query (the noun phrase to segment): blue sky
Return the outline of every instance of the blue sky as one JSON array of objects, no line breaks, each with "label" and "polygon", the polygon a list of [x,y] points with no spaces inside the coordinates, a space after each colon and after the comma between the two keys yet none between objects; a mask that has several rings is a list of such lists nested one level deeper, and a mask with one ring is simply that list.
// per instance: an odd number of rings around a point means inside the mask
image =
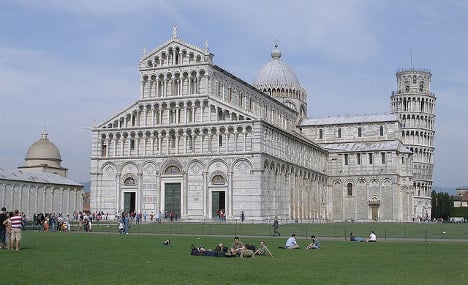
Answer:
[{"label": "blue sky", "polygon": [[309,117],[383,113],[390,112],[390,95],[396,88],[395,70],[411,66],[429,68],[432,72],[432,90],[437,96],[434,185],[446,187],[468,185],[468,118],[468,101],[465,97],[468,87],[468,2],[464,1],[275,1],[220,1],[212,0],[200,1],[90,0],[70,1],[48,0],[34,1],[20,0],[16,1],[0,0],[0,116],[2,123],[0,158],[0,168],[13,169],[24,164],[24,158],[30,145],[39,139],[44,126],[49,134],[49,139],[60,148],[63,166],[69,168],[69,178],[82,183],[89,180],[91,135],[87,127],[107,119],[139,98],[139,84],[137,64],[145,46],[150,51],[172,37],[172,26],[177,25],[179,38],[202,48],[207,39],[216,64],[248,82],[252,82],[256,74],[270,59],[270,52],[277,38],[283,59],[295,72],[308,94]]}]

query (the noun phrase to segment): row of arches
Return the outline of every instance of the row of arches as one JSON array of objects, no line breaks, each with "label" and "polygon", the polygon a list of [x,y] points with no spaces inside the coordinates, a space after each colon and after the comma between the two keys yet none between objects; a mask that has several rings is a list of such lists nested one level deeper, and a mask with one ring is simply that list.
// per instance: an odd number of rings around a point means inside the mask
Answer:
[{"label": "row of arches", "polygon": [[[92,204],[92,208],[108,211],[122,207],[126,208],[128,204],[124,198],[127,194],[134,197],[131,206],[138,211],[143,209],[160,210],[169,209],[168,203],[169,201],[181,218],[198,219],[214,217],[211,213],[216,210],[215,205],[211,203],[215,196],[220,199],[218,206],[222,204],[230,217],[240,209],[246,210],[258,219],[261,217],[260,213],[253,214],[260,209],[258,202],[252,203],[246,200],[247,195],[258,198],[259,184],[254,178],[253,164],[246,158],[241,158],[225,160],[220,158],[194,158],[187,161],[174,158],[151,159],[138,162],[127,160],[123,163],[117,163],[113,160],[103,163],[97,172],[92,174],[92,179],[95,183],[95,189]],[[168,187],[175,187],[176,191],[168,194]]]},{"label": "row of arches", "polygon": [[289,87],[279,87],[275,88],[267,87],[261,87],[260,85],[259,89],[265,93],[275,98],[281,98],[282,101],[284,98],[295,99],[299,100],[303,102],[307,102],[307,95],[304,89],[303,88]]},{"label": "row of arches", "polygon": [[101,144],[100,155],[104,157],[109,156],[132,156],[163,155],[214,152],[242,152],[252,150],[252,125],[246,124],[240,124],[238,125],[220,125],[215,127],[173,128],[167,128],[155,130],[147,130],[115,132],[107,132],[101,133]]},{"label": "row of arches", "polygon": [[83,208],[83,191],[75,187],[54,186],[32,185],[27,183],[25,184],[8,184],[0,184],[0,203],[11,211],[17,209],[25,214],[30,218],[36,213],[61,213],[65,215],[72,215],[74,211],[81,211]]},{"label": "row of arches", "polygon": [[264,143],[264,151],[272,156],[288,161],[315,171],[322,172],[326,169],[326,162],[327,152],[320,148],[312,145],[303,141],[300,141],[295,138],[292,138],[288,135],[267,126],[263,133],[263,141],[268,143]]},{"label": "row of arches", "polygon": [[208,79],[205,75],[205,69],[201,69],[199,70],[194,70],[179,72],[150,73],[144,72],[141,76],[141,99],[150,98],[160,98],[178,96],[199,94],[206,90]]},{"label": "row of arches", "polygon": [[213,83],[212,89],[214,97],[219,99],[231,105],[236,105],[239,109],[253,114],[258,117],[283,129],[289,129],[295,127],[295,124],[298,113],[295,108],[291,108],[285,104],[280,104],[274,99],[252,88],[251,86],[239,81],[236,81],[219,72],[212,72],[210,79]]},{"label": "row of arches", "polygon": [[392,96],[392,112],[420,112],[425,113],[434,114],[435,110],[435,97],[421,96]]},{"label": "row of arches", "polygon": [[209,85],[213,84],[214,94],[217,98],[221,98],[225,102],[239,106],[243,110],[253,113],[266,120],[284,128],[292,126],[296,120],[297,112],[285,110],[286,105],[280,108],[277,102],[269,104],[265,100],[266,98],[261,99],[258,95],[254,95],[255,91],[243,84],[236,85],[232,79],[228,79],[215,72],[211,75],[207,75],[205,70],[195,70],[175,73],[169,72],[157,74],[144,73],[142,76],[142,83],[141,98],[161,98],[177,96],[198,94],[209,91]]},{"label": "row of arches", "polygon": [[[423,162],[415,162],[413,168],[413,173],[417,180],[428,181],[432,179],[433,170],[433,166],[434,165]],[[429,195],[430,197],[430,192],[428,193],[424,192],[424,195]]]},{"label": "row of arches", "polygon": [[415,194],[416,196],[421,197],[431,197],[432,189],[432,183],[430,182],[417,182],[414,184]]},{"label": "row of arches", "polygon": [[204,62],[206,57],[204,54],[186,48],[186,47],[175,44],[174,45],[170,45],[165,48],[151,54],[151,56],[147,57],[144,63],[144,67],[148,68],[167,67],[165,66],[183,65]]},{"label": "row of arches", "polygon": [[433,146],[434,140],[434,132],[432,131],[407,130],[406,130],[402,130],[402,138],[404,143],[410,145],[432,146]]},{"label": "row of arches", "polygon": [[[218,171],[216,171],[210,175],[209,178],[210,185],[217,186],[225,185],[229,182],[225,173]],[[121,182],[123,186],[134,187],[138,186],[138,182],[137,175],[132,173],[128,173],[123,176]],[[184,173],[180,166],[176,165],[170,165],[161,171],[161,175],[176,175],[178,176]]]},{"label": "row of arches", "polygon": [[209,104],[209,101],[191,100],[181,100],[179,101],[160,102],[152,104],[140,104],[127,111],[127,113],[113,119],[104,124],[102,128],[120,128],[143,127],[162,126],[201,123],[217,123],[227,121],[243,121],[251,119],[242,114],[220,106],[220,103]]},{"label": "row of arches", "polygon": [[264,195],[265,199],[266,215],[271,218],[275,216],[281,217],[287,217],[294,220],[300,220],[327,219],[327,207],[326,202],[328,199],[326,188],[326,177],[324,174],[306,169],[295,165],[274,160],[264,160],[264,168],[263,183],[265,186]]},{"label": "row of arches", "polygon": [[259,117],[284,129],[293,127],[297,117],[300,110],[296,111],[296,106],[292,110],[289,106],[267,101],[273,100],[264,94],[254,90],[251,86],[233,79],[215,71],[209,72],[201,69],[188,71],[156,73],[143,73],[141,82],[142,86],[141,95],[141,99],[150,98],[165,98],[177,96],[201,94],[207,92],[215,97],[220,99],[224,102],[238,106],[242,110],[254,114]]},{"label": "row of arches", "polygon": [[400,116],[400,120],[403,128],[419,128],[423,129],[432,130],[434,129],[434,125],[435,117],[432,115],[428,116],[428,115],[401,114]]}]

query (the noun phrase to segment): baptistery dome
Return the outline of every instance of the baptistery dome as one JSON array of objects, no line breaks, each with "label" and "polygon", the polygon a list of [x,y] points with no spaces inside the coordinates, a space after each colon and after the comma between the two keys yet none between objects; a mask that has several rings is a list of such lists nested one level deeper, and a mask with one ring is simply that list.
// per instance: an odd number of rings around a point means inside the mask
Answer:
[{"label": "baptistery dome", "polygon": [[41,134],[41,138],[30,146],[26,155],[25,160],[25,165],[17,168],[30,171],[48,172],[57,174],[66,177],[67,169],[61,166],[61,157],[60,152],[56,145],[48,140],[48,135],[46,131]]},{"label": "baptistery dome", "polygon": [[32,144],[27,153],[25,159],[26,161],[30,160],[41,159],[57,161],[61,161],[61,157],[60,152],[56,145],[51,142],[47,139],[48,134],[44,131],[42,134],[40,139],[36,142]]}]

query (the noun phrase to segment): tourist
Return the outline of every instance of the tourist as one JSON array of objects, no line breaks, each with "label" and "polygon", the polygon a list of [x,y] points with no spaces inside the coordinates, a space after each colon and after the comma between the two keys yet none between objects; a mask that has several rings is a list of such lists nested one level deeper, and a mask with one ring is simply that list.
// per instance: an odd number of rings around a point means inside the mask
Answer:
[{"label": "tourist", "polygon": [[227,248],[223,243],[219,243],[218,246],[216,246],[215,250],[212,252],[214,252],[214,256],[218,257],[222,257],[226,256],[227,252]]},{"label": "tourist", "polygon": [[0,243],[1,249],[5,249],[6,247],[6,228],[4,224],[3,223],[7,218],[6,208],[4,207],[2,207],[0,214]]},{"label": "tourist", "polygon": [[320,249],[320,245],[319,240],[314,236],[316,235],[312,235],[311,238],[311,243],[305,248],[308,249]]},{"label": "tourist", "polygon": [[12,212],[8,213],[6,215],[7,218],[4,220],[3,224],[5,227],[5,241],[6,249],[11,248],[11,217],[15,214]]},{"label": "tourist", "polygon": [[272,258],[273,256],[267,246],[266,246],[264,241],[262,240],[260,243],[260,245],[258,249],[256,250],[254,254],[257,255],[265,255],[267,254],[271,256]]},{"label": "tourist", "polygon": [[371,231],[369,237],[370,238],[366,241],[371,242],[377,242],[377,237],[374,231]]},{"label": "tourist", "polygon": [[246,248],[245,247],[244,244],[238,239],[240,238],[236,236],[235,238],[234,236],[234,241],[231,246],[231,254],[234,255],[240,255],[241,251]]},{"label": "tourist", "polygon": [[272,227],[273,227],[274,232],[274,236],[278,235],[279,237],[280,235],[280,234],[278,230],[279,227],[279,223],[277,217],[275,216]]},{"label": "tourist", "polygon": [[19,250],[20,240],[21,240],[22,220],[22,216],[19,211],[20,210],[16,210],[14,211],[14,215],[15,216],[11,217],[11,228],[12,226],[11,235],[10,247],[13,251],[13,246],[15,245],[17,251]]},{"label": "tourist", "polygon": [[365,242],[366,240],[365,238],[354,236],[353,232],[351,232],[350,235],[350,241],[357,242]]},{"label": "tourist", "polygon": [[299,249],[299,246],[295,238],[296,235],[293,233],[287,240],[285,245],[286,249]]},{"label": "tourist", "polygon": [[43,230],[44,232],[48,232],[49,230],[49,214],[46,214],[44,219],[43,226]]}]

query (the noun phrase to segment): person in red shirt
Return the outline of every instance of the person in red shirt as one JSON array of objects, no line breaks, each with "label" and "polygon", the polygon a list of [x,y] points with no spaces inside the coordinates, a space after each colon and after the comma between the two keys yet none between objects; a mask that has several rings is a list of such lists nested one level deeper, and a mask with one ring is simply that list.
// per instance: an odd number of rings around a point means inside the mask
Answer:
[{"label": "person in red shirt", "polygon": [[22,217],[18,209],[14,211],[14,216],[10,218],[11,220],[11,233],[10,248],[13,249],[13,245],[16,244],[16,251],[18,251],[21,238],[22,221]]}]

